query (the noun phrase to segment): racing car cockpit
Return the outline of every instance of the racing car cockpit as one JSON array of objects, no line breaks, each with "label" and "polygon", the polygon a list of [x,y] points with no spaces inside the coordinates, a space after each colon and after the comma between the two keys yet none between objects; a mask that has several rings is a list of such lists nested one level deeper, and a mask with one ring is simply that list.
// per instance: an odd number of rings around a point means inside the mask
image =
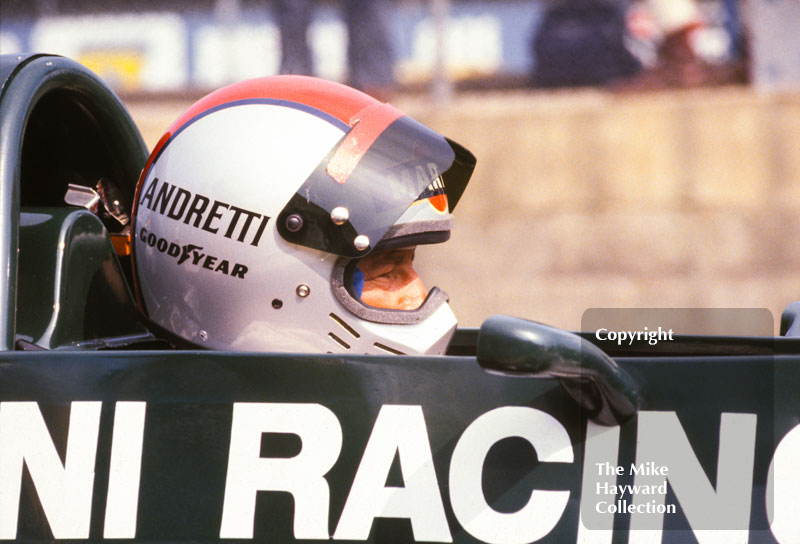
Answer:
[{"label": "racing car cockpit", "polygon": [[[71,345],[138,342],[152,338],[139,318],[116,253],[125,259],[124,238],[114,236],[125,231],[136,180],[148,153],[142,139],[121,101],[99,78],[79,64],[61,56],[37,55],[3,55],[1,65],[0,138],[0,200],[2,204],[0,256],[9,275],[0,276],[0,327],[4,349],[51,349]],[[108,234],[123,241],[118,252],[110,245]]]},{"label": "racing car cockpit", "polygon": [[[2,56],[0,107],[0,207],[0,262],[9,273],[0,277],[0,351],[52,350],[59,351],[125,349],[167,349],[172,347],[140,313],[132,293],[130,245],[131,205],[139,176],[147,160],[148,151],[126,108],[104,82],[82,65],[61,56],[34,54]],[[576,365],[581,351],[594,348],[574,335],[547,327],[533,332],[516,320],[487,320],[481,351],[474,331],[464,330],[453,339],[448,355],[476,356],[487,369],[503,373],[572,376],[580,378],[565,386],[571,396],[603,413],[599,418],[614,421],[635,411],[635,387],[600,350],[593,350],[596,369]],[[587,372],[599,387],[599,398],[584,386]],[[530,343],[531,333],[538,341]]]}]

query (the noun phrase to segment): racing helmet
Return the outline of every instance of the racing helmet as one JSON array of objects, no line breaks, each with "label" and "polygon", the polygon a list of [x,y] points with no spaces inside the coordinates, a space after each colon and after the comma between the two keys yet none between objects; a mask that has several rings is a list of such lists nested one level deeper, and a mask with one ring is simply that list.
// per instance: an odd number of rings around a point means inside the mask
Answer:
[{"label": "racing helmet", "polygon": [[360,297],[358,262],[372,253],[446,241],[452,226],[451,214],[473,171],[475,159],[467,149],[420,124],[394,107],[344,85],[311,77],[281,75],[250,80],[225,87],[197,101],[166,132],[152,152],[138,182],[133,214],[134,279],[140,307],[154,324],[191,345],[215,349],[257,351],[443,354],[457,324],[445,293],[434,286],[417,309],[382,308],[365,304]]}]

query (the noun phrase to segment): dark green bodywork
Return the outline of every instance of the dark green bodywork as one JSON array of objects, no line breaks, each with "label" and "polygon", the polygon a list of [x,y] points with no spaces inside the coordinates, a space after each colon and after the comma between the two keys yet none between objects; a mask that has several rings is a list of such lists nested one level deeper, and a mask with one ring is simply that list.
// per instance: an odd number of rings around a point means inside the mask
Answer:
[{"label": "dark green bodywork", "polygon": [[108,239],[108,233],[98,217],[87,210],[76,210],[68,208],[28,208],[20,217],[20,245],[17,292],[20,302],[16,315],[16,339],[45,349],[106,347],[149,340],[151,336],[141,321],[123,274],[120,263]]},{"label": "dark green bodywork", "polygon": [[[450,541],[458,543],[492,541],[465,517],[451,491],[461,475],[455,459],[472,426],[488,415],[521,413],[565,430],[569,447],[559,462],[546,461],[534,441],[551,439],[546,432],[528,434],[506,417],[510,431],[490,447],[479,466],[482,498],[493,512],[513,516],[523,510],[537,490],[569,493],[561,513],[535,537],[521,536],[519,542],[577,542],[591,492],[588,437],[617,432],[618,452],[607,459],[620,466],[633,464],[648,435],[647,421],[670,417],[679,422],[693,456],[712,489],[717,485],[722,455],[730,455],[723,439],[726,417],[753,421],[752,450],[748,517],[725,520],[730,526],[702,526],[697,510],[668,517],[660,528],[663,542],[698,542],[693,530],[743,528],[748,542],[789,543],[786,530],[770,529],[770,503],[787,495],[767,485],[774,454],[787,436],[796,436],[800,418],[800,338],[679,337],[665,349],[639,344],[608,347],[587,334],[578,335],[520,319],[494,315],[479,329],[458,330],[446,356],[428,357],[216,352],[177,350],[155,336],[136,308],[128,276],[129,262],[116,256],[106,226],[94,213],[62,204],[66,184],[108,178],[116,182],[130,199],[147,154],[140,136],[121,103],[95,75],[68,59],[45,55],[4,57],[0,69],[0,265],[0,410],[35,409],[53,442],[46,442],[66,467],[72,415],[78,403],[94,404],[100,409],[86,529],[71,534],[51,518],[58,507],[41,499],[39,469],[26,468],[16,480],[0,480],[0,492],[14,495],[16,527],[0,527],[0,539],[102,541],[111,523],[109,511],[116,415],[127,402],[145,406],[135,505],[124,512],[135,520],[133,528],[114,541],[215,542],[226,540],[223,524],[237,406],[313,407],[333,414],[341,427],[341,443],[325,479],[329,490],[326,538],[334,537],[384,412],[422,413],[425,427],[416,436],[429,452]],[[287,491],[258,491],[249,541],[294,542],[297,499]],[[377,516],[363,539],[342,541],[401,542],[426,541],[409,517]],[[264,431],[259,458],[298,458],[308,447],[291,431]],[[405,464],[408,451],[399,446],[380,487],[403,489],[413,476]],[[617,514],[607,536],[593,536],[591,542],[629,542],[631,515]],[[0,416],[0,472],[16,431]],[[788,310],[780,329],[792,335],[798,326],[796,305]],[[665,500],[680,503],[686,488],[676,484]],[[507,534],[495,541],[514,542]]]},{"label": "dark green bodywork", "polygon": [[0,350],[13,349],[17,303],[19,215],[21,209],[32,206],[62,206],[68,182],[91,185],[101,178],[111,179],[124,190],[128,199],[132,201],[136,181],[148,154],[142,138],[120,100],[96,75],[74,61],[51,55],[28,54],[24,55],[3,55],[0,67],[0,174],[0,265],[5,273],[0,276]]}]

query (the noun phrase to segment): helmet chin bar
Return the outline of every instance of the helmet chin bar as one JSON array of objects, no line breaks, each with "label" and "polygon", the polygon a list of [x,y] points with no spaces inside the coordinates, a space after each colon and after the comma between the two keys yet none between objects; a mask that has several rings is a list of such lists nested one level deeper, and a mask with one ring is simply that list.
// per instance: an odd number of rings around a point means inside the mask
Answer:
[{"label": "helmet chin bar", "polygon": [[348,287],[346,279],[351,272],[350,265],[354,266],[357,261],[348,257],[340,257],[333,266],[331,277],[331,285],[335,297],[349,312],[361,319],[370,322],[386,324],[408,325],[420,323],[429,317],[442,305],[449,301],[448,294],[437,287],[431,288],[425,300],[420,307],[414,310],[399,310],[378,308],[367,305],[353,295]]}]

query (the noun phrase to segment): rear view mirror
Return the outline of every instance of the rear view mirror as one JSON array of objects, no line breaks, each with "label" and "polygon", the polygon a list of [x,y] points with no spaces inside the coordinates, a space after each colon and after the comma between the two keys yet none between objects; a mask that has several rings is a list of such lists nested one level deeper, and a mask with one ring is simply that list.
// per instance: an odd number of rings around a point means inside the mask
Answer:
[{"label": "rear view mirror", "polygon": [[599,348],[575,334],[553,327],[522,319],[499,315],[488,318],[480,328],[477,344],[477,358],[480,365],[487,370],[506,374],[530,377],[557,378],[572,398],[578,402],[591,420],[604,425],[619,425],[636,413],[639,399],[638,390],[634,380]]}]

